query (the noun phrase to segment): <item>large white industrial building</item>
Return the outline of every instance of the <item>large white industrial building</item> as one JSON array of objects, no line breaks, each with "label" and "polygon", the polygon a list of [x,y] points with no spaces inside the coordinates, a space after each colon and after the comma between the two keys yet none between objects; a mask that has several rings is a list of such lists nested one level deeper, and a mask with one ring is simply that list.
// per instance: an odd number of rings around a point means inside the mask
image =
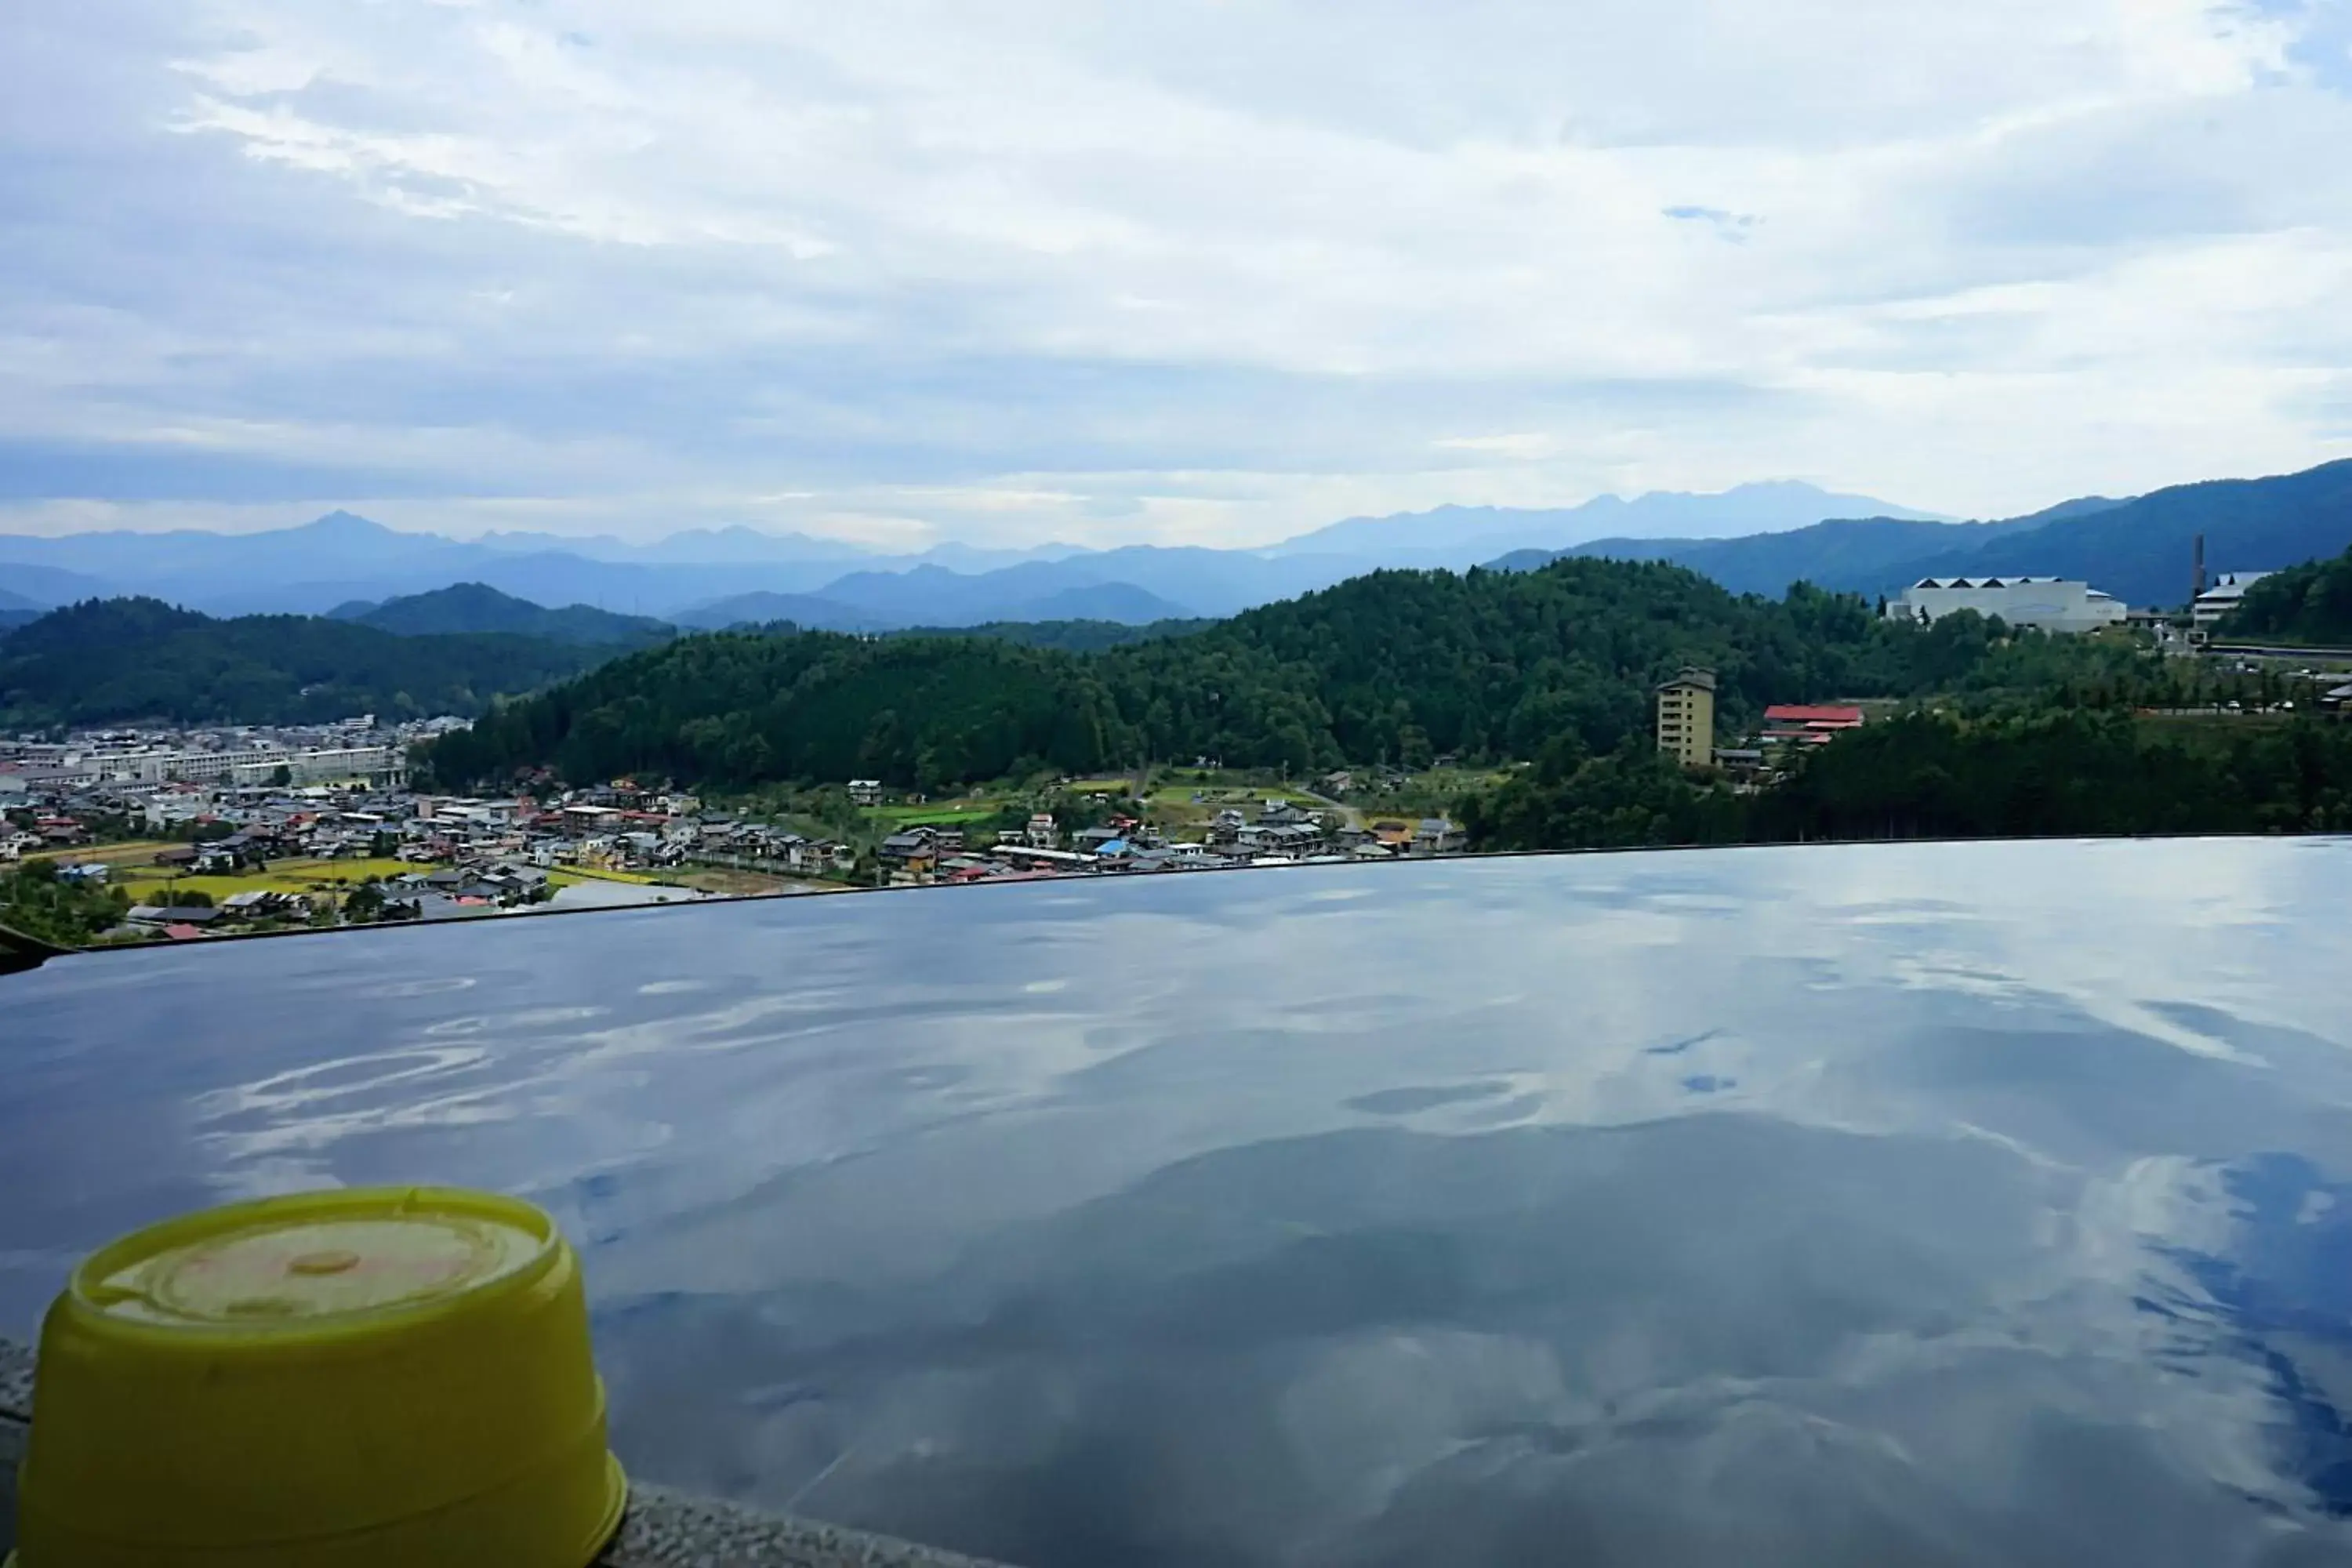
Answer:
[{"label": "large white industrial building", "polygon": [[1924,579],[1886,603],[1887,618],[1930,622],[1959,610],[1972,610],[2014,626],[2029,626],[2053,633],[2084,633],[2124,622],[2127,611],[2122,602],[2079,581],[2048,577],[2014,576],[1977,578]]}]

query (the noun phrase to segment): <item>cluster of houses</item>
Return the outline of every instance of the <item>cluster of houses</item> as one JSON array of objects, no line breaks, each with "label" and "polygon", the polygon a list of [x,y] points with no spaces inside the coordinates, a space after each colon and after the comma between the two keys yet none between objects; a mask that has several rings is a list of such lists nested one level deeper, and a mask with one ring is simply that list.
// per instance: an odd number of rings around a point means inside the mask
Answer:
[{"label": "cluster of houses", "polygon": [[253,889],[231,895],[213,906],[200,907],[174,904],[141,904],[131,907],[123,920],[124,934],[187,941],[226,928],[251,928],[267,922],[295,923],[308,921],[313,910],[310,900],[301,895]]},{"label": "cluster of houses", "polygon": [[283,727],[245,726],[158,730],[86,730],[59,740],[37,737],[0,738],[0,795],[122,784],[164,784],[297,786],[356,780],[394,787],[404,783],[409,747],[464,723],[452,718],[381,725],[374,715],[362,715],[329,724]]},{"label": "cluster of houses", "polygon": [[[1454,854],[1465,847],[1462,830],[1443,818],[1360,821],[1354,811],[1312,811],[1284,798],[1217,810],[1199,841],[1180,840],[1131,816],[1067,833],[1042,811],[1013,830],[916,825],[874,841],[822,837],[710,808],[695,795],[629,783],[486,798],[415,794],[394,771],[325,779],[247,760],[292,754],[355,756],[396,739],[363,719],[319,731],[91,732],[66,742],[0,741],[0,862],[40,854],[69,876],[103,883],[116,869],[108,858],[76,859],[77,847],[144,837],[170,841],[151,853],[154,865],[189,876],[252,876],[287,860],[396,862],[406,868],[371,878],[367,919],[435,921],[492,914],[547,900],[559,872],[652,874],[688,865],[730,867],[790,878],[929,884]],[[128,912],[131,933],[181,938],[322,918],[321,901],[298,892],[249,890],[195,906],[157,892]],[[882,787],[869,779],[851,786],[859,805],[879,805]],[[237,760],[190,768],[160,760],[194,755]]]},{"label": "cluster of houses", "polygon": [[395,853],[408,811],[404,796],[316,787],[297,791],[254,786],[110,784],[0,796],[0,863],[35,854],[67,855],[109,833],[189,840],[156,853],[157,863],[186,874],[222,875],[259,868],[281,858],[331,859]]},{"label": "cluster of houses", "polygon": [[1309,811],[1288,800],[1269,799],[1252,816],[1237,806],[1222,809],[1212,818],[1205,841],[1177,840],[1133,816],[1114,816],[1104,825],[1064,835],[1051,814],[1034,814],[1023,828],[997,830],[989,843],[974,845],[961,828],[911,826],[882,841],[877,857],[892,881],[913,883],[1013,880],[1076,874],[1150,872],[1363,860],[1459,853],[1467,846],[1463,830],[1447,819],[1392,820],[1357,826],[1339,820],[1343,814]]}]

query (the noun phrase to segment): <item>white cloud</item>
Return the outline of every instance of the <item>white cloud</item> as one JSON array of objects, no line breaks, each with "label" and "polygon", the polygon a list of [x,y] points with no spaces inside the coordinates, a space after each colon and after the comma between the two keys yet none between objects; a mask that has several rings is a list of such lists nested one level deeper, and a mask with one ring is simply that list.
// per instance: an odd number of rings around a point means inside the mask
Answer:
[{"label": "white cloud", "polygon": [[1439,449],[1492,456],[1521,461],[1539,459],[1556,456],[1559,445],[1552,436],[1540,432],[1520,432],[1483,436],[1445,437],[1432,443]]},{"label": "white cloud", "polygon": [[[0,22],[1,154],[19,172],[1,209],[0,458],[17,515],[63,527],[89,468],[47,456],[121,443],[240,459],[182,480],[187,507],[352,503],[457,520],[525,506],[634,532],[733,518],[875,539],[1246,542],[1370,511],[1447,501],[1559,505],[1603,489],[1705,488],[1791,473],[1952,512],[1992,514],[2209,475],[2292,468],[2352,450],[2352,101],[2329,90],[2338,1],[2074,0],[1592,0],[1077,5],[552,0],[528,8],[215,0],[198,11],[123,0]],[[173,471],[154,465],[123,508],[166,516]]]}]

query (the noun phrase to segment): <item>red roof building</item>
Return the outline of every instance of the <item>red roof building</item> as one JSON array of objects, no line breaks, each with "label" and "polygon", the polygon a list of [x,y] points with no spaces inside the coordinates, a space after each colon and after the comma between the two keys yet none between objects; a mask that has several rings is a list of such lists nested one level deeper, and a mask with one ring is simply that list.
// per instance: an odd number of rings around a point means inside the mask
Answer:
[{"label": "red roof building", "polygon": [[1863,726],[1865,719],[1862,710],[1852,706],[1780,704],[1767,708],[1761,739],[1768,743],[1826,744],[1840,732]]},{"label": "red roof building", "polygon": [[1864,712],[1859,707],[1784,704],[1769,706],[1766,710],[1765,720],[1768,724],[1783,724],[1796,727],[1840,730],[1859,727],[1865,721]]}]

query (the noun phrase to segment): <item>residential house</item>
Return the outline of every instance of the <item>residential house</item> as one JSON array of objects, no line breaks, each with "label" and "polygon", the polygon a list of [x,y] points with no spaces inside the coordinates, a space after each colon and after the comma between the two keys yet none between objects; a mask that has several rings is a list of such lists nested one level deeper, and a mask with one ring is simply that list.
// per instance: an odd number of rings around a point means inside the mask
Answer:
[{"label": "residential house", "polygon": [[1054,817],[1048,813],[1035,813],[1030,818],[1024,835],[1024,845],[1033,849],[1055,849],[1060,846],[1061,835]]},{"label": "residential house", "polygon": [[268,890],[253,889],[232,894],[221,900],[218,906],[219,919],[229,921],[295,917],[309,913],[308,900],[297,896]]},{"label": "residential house", "polygon": [[879,780],[850,780],[847,788],[852,803],[862,807],[870,807],[879,805],[882,797],[883,787]]},{"label": "residential house", "polygon": [[602,836],[615,831],[620,824],[623,814],[618,807],[600,805],[576,804],[563,806],[560,814],[565,833],[576,838]]},{"label": "residential house", "polygon": [[206,907],[136,905],[124,915],[126,922],[136,925],[159,926],[174,923],[183,923],[194,926],[207,926],[220,920],[224,914],[220,909]]},{"label": "residential house", "polygon": [[920,826],[887,836],[877,847],[877,859],[894,872],[904,871],[919,879],[929,875],[940,858],[937,837],[931,828]]},{"label": "residential house", "polygon": [[1433,855],[1456,853],[1466,847],[1467,838],[1464,830],[1447,818],[1435,817],[1422,819],[1413,835],[1412,851],[1414,855]]},{"label": "residential house", "polygon": [[[1249,831],[1256,835],[1255,847],[1259,853],[1293,860],[1306,858],[1323,847],[1320,831],[1311,825],[1301,822],[1282,824],[1271,826],[1260,825]],[[1242,841],[1249,846],[1251,841],[1246,832]]]}]

